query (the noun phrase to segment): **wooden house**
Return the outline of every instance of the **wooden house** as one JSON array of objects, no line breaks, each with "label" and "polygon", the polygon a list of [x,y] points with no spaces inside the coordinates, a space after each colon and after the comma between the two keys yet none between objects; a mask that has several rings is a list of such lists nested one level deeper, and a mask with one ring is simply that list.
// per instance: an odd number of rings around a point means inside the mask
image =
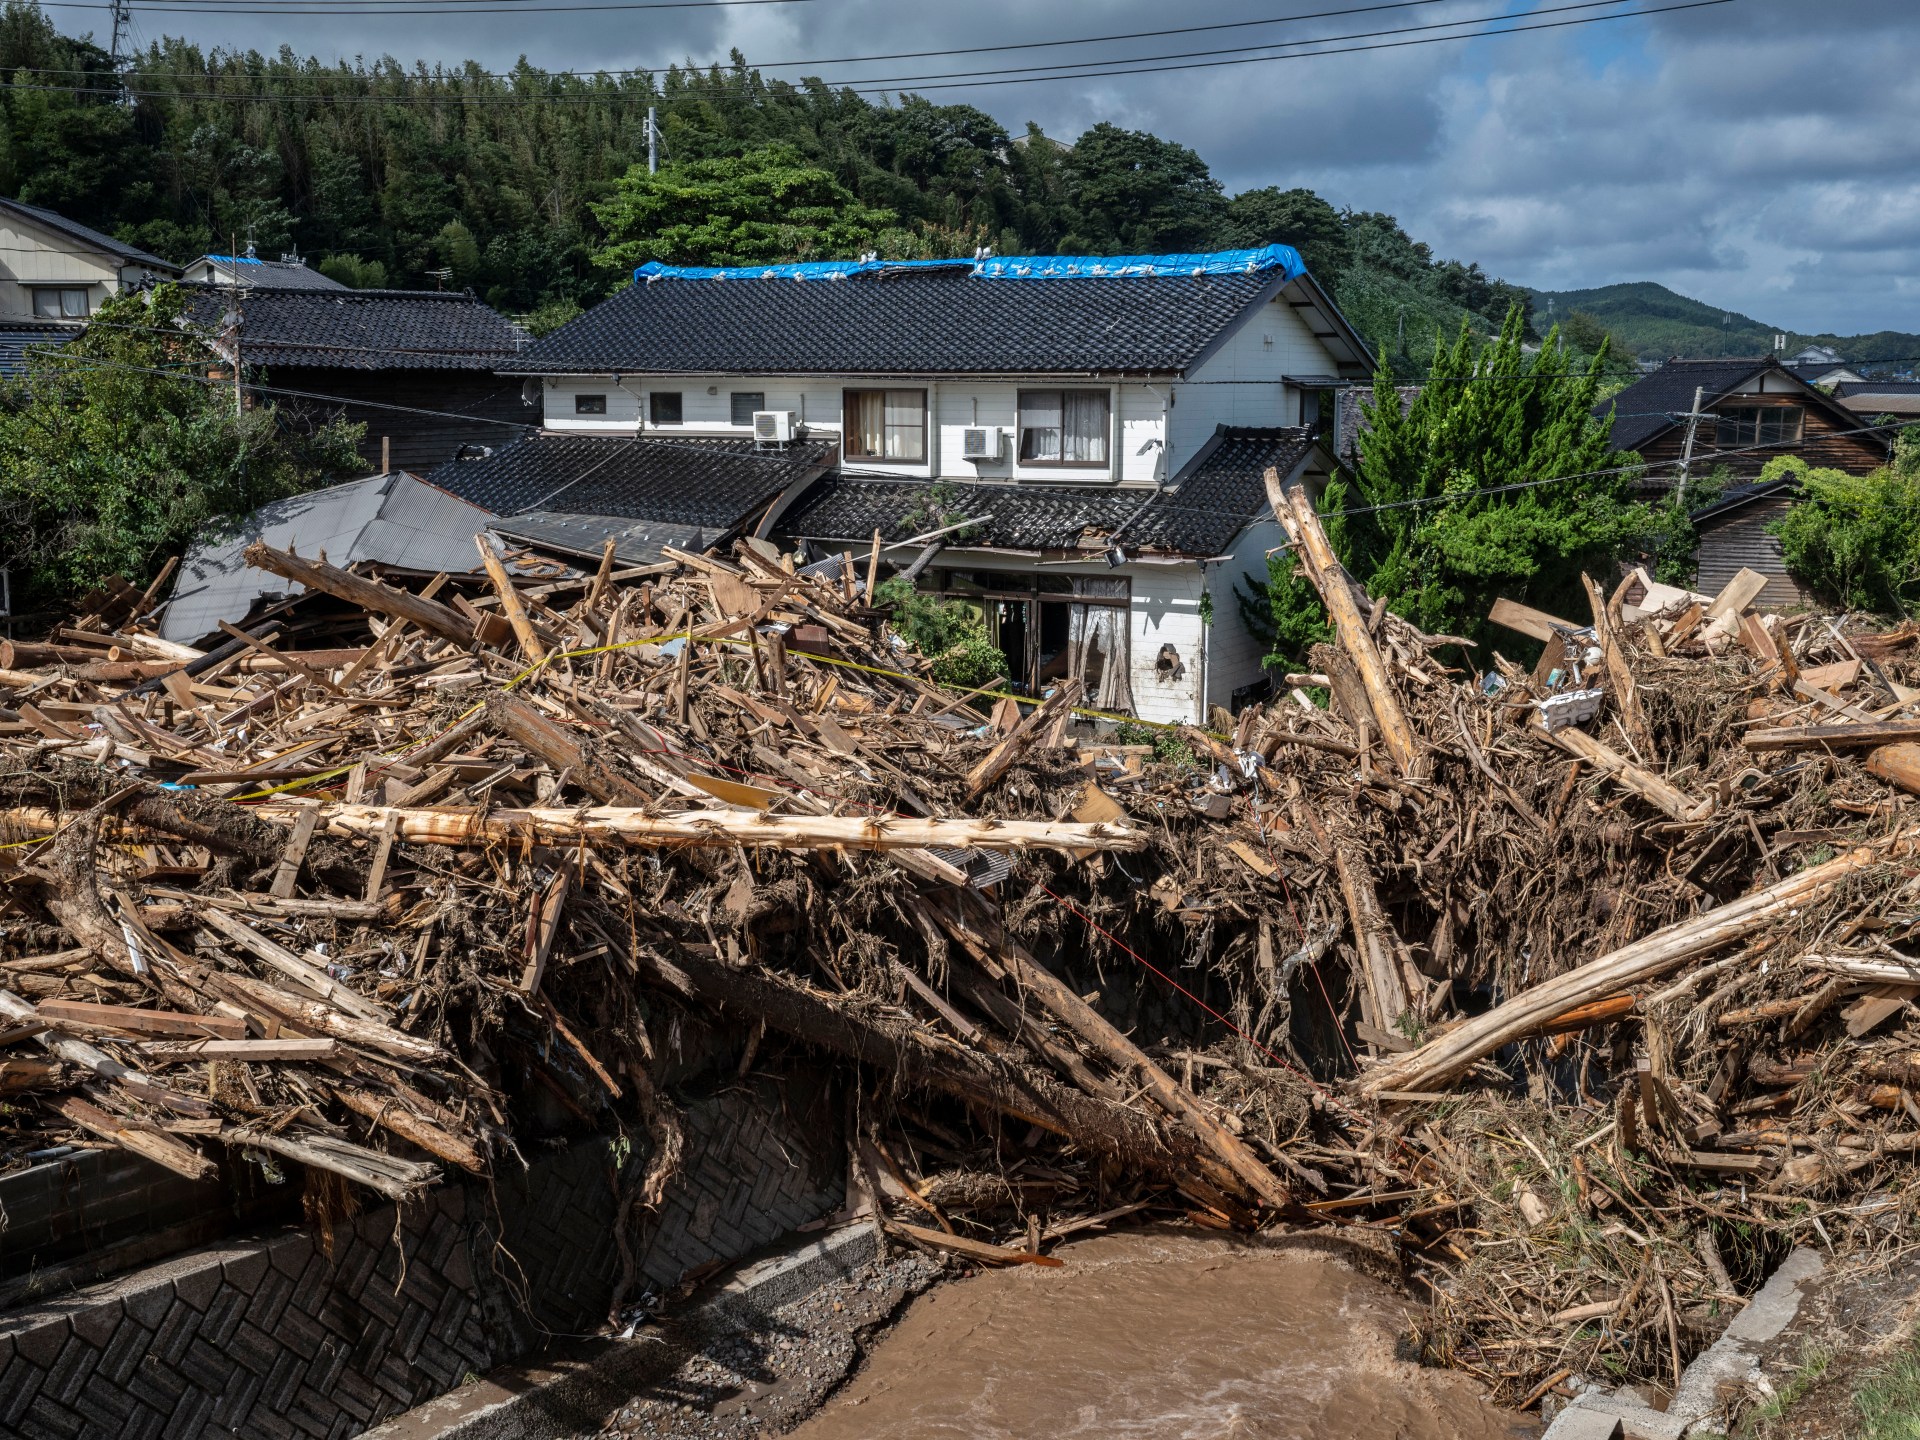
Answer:
[{"label": "wooden house", "polygon": [[1675,360],[1618,393],[1595,412],[1602,419],[1612,416],[1612,442],[1617,449],[1637,452],[1647,463],[1646,485],[1663,491],[1676,482],[1686,450],[1690,414],[1697,394],[1706,417],[1695,426],[1690,473],[1699,477],[1723,465],[1738,479],[1755,479],[1768,461],[1779,455],[1795,455],[1813,466],[1864,475],[1887,461],[1888,438],[1864,426],[1860,416],[1770,356],[1757,359]]},{"label": "wooden house", "polygon": [[318,276],[314,287],[265,282],[257,287],[197,286],[193,317],[222,361],[239,364],[245,377],[285,411],[319,420],[337,417],[367,426],[359,451],[371,473],[405,470],[422,475],[462,454],[491,450],[522,437],[540,422],[539,391],[495,372],[511,366],[528,341],[524,331],[468,293],[349,289]]}]

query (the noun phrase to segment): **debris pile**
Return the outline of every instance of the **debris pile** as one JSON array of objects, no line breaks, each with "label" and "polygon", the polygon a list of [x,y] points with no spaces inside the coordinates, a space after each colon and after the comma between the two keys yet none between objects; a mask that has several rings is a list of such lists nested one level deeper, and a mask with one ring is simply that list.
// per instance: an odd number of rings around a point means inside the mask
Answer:
[{"label": "debris pile", "polygon": [[453,1168],[484,1174],[514,1162],[539,1110],[646,1134],[621,1182],[631,1219],[659,1200],[683,1145],[666,1067],[695,1031],[736,1037],[719,1063],[743,1073],[793,1050],[836,1060],[853,1124],[852,1186],[900,1240],[987,1263],[1047,1262],[1051,1240],[1136,1213],[1174,1212],[1218,1228],[1313,1220],[1390,1234],[1435,1296],[1427,1352],[1529,1402],[1577,1371],[1670,1378],[1797,1240],[1862,1254],[1901,1231],[1920,1122],[1912,801],[1920,786],[1919,631],[1753,614],[1757,575],[1706,598],[1630,576],[1575,622],[1503,602],[1490,618],[1543,651],[1532,667],[1411,626],[1363,594],[1335,561],[1309,504],[1274,487],[1275,507],[1336,628],[1275,703],[1130,746],[1076,718],[1070,682],[1039,703],[942,691],[871,606],[878,557],[803,568],[754,544],[621,572],[493,553],[475,577],[374,577],[256,545],[249,562],[302,587],[204,648],[168,645],[140,628],[147,597],[120,587],[79,623],[0,655],[0,1022],[1,1158],[81,1144],[117,1144],[189,1175],[231,1164],[294,1162],[323,1210],[341,1179],[405,1198]]}]

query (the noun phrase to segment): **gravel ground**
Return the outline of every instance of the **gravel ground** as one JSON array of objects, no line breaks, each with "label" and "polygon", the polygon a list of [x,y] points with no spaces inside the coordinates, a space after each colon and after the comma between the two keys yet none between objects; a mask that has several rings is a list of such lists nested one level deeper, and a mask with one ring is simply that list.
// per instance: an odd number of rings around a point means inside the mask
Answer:
[{"label": "gravel ground", "polygon": [[721,1330],[698,1336],[676,1335],[673,1320],[662,1323],[664,1338],[685,1348],[688,1356],[671,1376],[641,1393],[610,1418],[602,1434],[642,1440],[738,1440],[782,1434],[804,1420],[856,1371],[869,1343],[892,1322],[907,1303],[949,1273],[939,1264],[912,1251],[889,1261],[870,1265],[772,1314],[765,1323]]}]

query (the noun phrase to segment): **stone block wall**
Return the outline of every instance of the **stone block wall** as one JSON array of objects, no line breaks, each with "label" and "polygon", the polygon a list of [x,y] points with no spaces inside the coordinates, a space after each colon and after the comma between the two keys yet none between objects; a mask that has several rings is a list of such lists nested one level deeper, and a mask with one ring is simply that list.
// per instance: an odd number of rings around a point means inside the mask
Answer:
[{"label": "stone block wall", "polygon": [[[251,1240],[222,1242],[28,1308],[0,1313],[0,1435],[38,1440],[211,1439],[342,1440],[555,1338],[590,1333],[603,1323],[620,1264],[612,1230],[616,1201],[614,1147],[599,1136],[535,1158],[527,1172],[501,1175],[492,1186],[447,1183],[410,1207],[373,1206],[321,1237],[293,1227]],[[825,1082],[790,1076],[734,1085],[687,1108],[687,1157],[659,1213],[645,1219],[635,1240],[645,1281],[662,1288],[705,1261],[736,1259],[838,1206],[843,1191],[844,1146]]]}]

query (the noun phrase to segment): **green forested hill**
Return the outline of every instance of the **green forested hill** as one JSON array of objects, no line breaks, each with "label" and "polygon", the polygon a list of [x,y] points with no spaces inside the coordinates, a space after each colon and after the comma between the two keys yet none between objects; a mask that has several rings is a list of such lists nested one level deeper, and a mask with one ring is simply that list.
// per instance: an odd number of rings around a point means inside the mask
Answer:
[{"label": "green forested hill", "polygon": [[[1006,253],[1122,253],[1294,243],[1376,349],[1412,372],[1430,360],[1436,334],[1452,337],[1463,319],[1485,334],[1523,294],[1466,264],[1438,259],[1385,214],[1337,210],[1316,194],[1285,183],[1229,195],[1195,151],[1148,134],[1101,124],[1063,146],[1014,135],[982,110],[907,97],[879,105],[848,91],[768,81],[748,66],[576,78],[521,65],[501,76],[476,65],[380,62],[328,65],[291,54],[209,52],[170,38],[135,56],[125,79],[130,105],[99,46],[64,36],[31,2],[10,0],[0,17],[0,193],[53,209],[177,261],[252,241],[266,257],[295,249],[347,284],[416,286],[438,271],[507,312],[558,315],[602,296],[626,277],[600,223],[626,173],[646,162],[646,106],[659,106],[666,170],[724,186],[798,186],[814,207],[844,205],[886,255],[962,254],[983,243]],[[854,232],[844,226],[791,236],[797,250]],[[767,234],[782,232],[778,213],[741,259],[766,259]],[[673,198],[684,214],[695,187]]]},{"label": "green forested hill", "polygon": [[1770,352],[1776,335],[1786,334],[1790,351],[1811,343],[1831,345],[1853,364],[1911,360],[1920,355],[1920,335],[1889,331],[1855,336],[1798,333],[1690,299],[1654,282],[1639,282],[1568,291],[1530,291],[1538,324],[1565,323],[1571,314],[1587,314],[1604,326],[1629,353],[1643,358],[1747,356]]}]

